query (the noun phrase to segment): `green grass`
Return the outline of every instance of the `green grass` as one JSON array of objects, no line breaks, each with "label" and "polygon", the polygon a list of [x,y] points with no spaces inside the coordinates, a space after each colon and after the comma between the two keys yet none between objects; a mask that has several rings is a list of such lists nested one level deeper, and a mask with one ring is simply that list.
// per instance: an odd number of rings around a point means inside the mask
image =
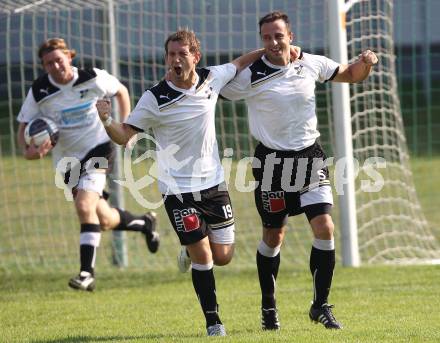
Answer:
[{"label": "green grass", "polygon": [[[0,342],[181,342],[206,341],[202,312],[196,299],[189,274],[178,275],[174,263],[177,241],[171,228],[161,227],[163,245],[157,256],[147,254],[142,240],[134,234],[129,237],[130,263],[141,267],[136,270],[120,271],[111,267],[108,246],[111,235],[103,234],[105,243],[98,258],[98,289],[94,294],[73,292],[67,288],[67,281],[77,267],[77,226],[70,206],[53,186],[50,161],[27,162],[3,159],[0,168],[0,182],[9,186],[0,189],[0,211],[3,219],[0,224]],[[237,218],[237,251],[232,265],[216,269],[218,294],[221,314],[230,336],[225,341],[240,342],[439,342],[440,266],[385,267],[381,266],[353,269],[337,266],[330,301],[336,304],[335,314],[346,328],[340,332],[330,332],[309,322],[307,316],[311,292],[311,279],[307,264],[311,236],[306,224],[298,218],[290,220],[291,227],[286,238],[277,290],[282,329],[279,333],[260,332],[259,289],[253,258],[259,233],[255,231],[253,236],[245,236],[246,230],[257,230],[259,221],[250,194],[232,193],[234,208],[243,208]],[[439,233],[440,158],[411,159],[413,178],[423,212],[435,233]],[[140,210],[131,199],[126,207]],[[39,201],[42,195],[53,202],[45,201],[45,206]],[[46,229],[55,222],[57,231]],[[54,212],[57,218],[49,218],[46,214]],[[161,209],[161,221],[168,223]],[[299,246],[298,241],[306,242],[305,246]],[[71,212],[64,214],[68,207]]]},{"label": "green grass", "polygon": [[435,228],[440,229],[440,213],[439,209],[440,205],[440,157],[435,158],[411,158],[411,168],[418,198],[424,213],[429,223]]},{"label": "green grass", "polygon": [[[336,268],[331,299],[336,305],[335,314],[344,325],[344,330],[338,332],[326,330],[320,325],[314,325],[308,320],[307,313],[311,296],[311,278],[306,268],[295,269],[289,261],[283,260],[278,282],[278,301],[282,330],[278,333],[262,332],[260,328],[259,293],[256,271],[228,272],[228,268],[217,269],[217,285],[221,316],[230,336],[223,341],[239,342],[440,342],[439,286],[438,277],[440,270],[438,266]],[[45,342],[198,342],[209,341],[205,337],[204,320],[190,281],[190,274],[117,272],[118,276],[107,274],[99,276],[98,289],[93,293],[75,292],[66,288],[67,275],[17,274],[7,276],[1,275],[0,293],[1,313],[0,342]]]}]

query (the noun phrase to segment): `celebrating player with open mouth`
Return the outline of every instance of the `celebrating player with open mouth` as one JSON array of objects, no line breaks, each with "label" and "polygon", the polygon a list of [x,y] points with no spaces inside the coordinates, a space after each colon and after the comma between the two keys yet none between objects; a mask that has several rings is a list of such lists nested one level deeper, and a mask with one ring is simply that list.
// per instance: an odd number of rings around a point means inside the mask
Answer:
[{"label": "celebrating player with open mouth", "polygon": [[[213,265],[227,265],[233,257],[234,238],[234,217],[228,192],[224,183],[224,176],[219,157],[215,131],[215,107],[220,89],[240,71],[262,55],[262,49],[242,56],[227,64],[206,68],[195,68],[201,57],[200,44],[194,33],[188,30],[180,30],[168,37],[165,43],[165,57],[169,72],[169,80],[163,80],[143,94],[136,107],[123,124],[111,120],[109,102],[102,100],[97,103],[99,114],[110,137],[118,144],[125,144],[137,133],[151,128],[160,148],[164,150],[173,145],[179,148],[172,159],[162,159],[161,155],[158,151],[159,167],[159,187],[165,199],[165,205],[167,213],[181,244],[185,247],[182,251],[184,255],[180,261],[184,264],[187,250],[190,257],[192,269],[192,281],[206,319],[207,332],[209,336],[225,336],[226,332],[218,313]],[[170,164],[170,160],[187,161],[187,163],[178,167]]]}]

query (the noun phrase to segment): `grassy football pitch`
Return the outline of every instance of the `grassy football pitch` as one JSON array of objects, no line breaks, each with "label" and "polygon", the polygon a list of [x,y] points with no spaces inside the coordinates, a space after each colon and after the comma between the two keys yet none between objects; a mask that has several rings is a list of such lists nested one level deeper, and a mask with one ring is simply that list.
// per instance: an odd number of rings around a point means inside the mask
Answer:
[{"label": "grassy football pitch", "polygon": [[[241,342],[439,342],[440,301],[439,266],[338,268],[335,273],[334,286],[331,295],[331,302],[336,304],[334,314],[344,325],[344,330],[331,331],[310,322],[307,316],[311,294],[311,277],[306,269],[289,265],[289,261],[283,261],[278,281],[278,304],[282,329],[276,333],[260,331],[259,293],[256,270],[248,270],[240,272],[217,269],[217,290],[221,316],[229,335],[224,341]],[[0,301],[2,309],[0,313],[0,342],[46,342],[202,342],[211,340],[205,336],[204,320],[192,287],[190,274],[179,274],[175,272],[143,274],[130,272],[119,272],[115,275],[99,275],[97,290],[93,293],[78,292],[67,289],[66,284],[69,275],[14,275],[2,280],[0,288]]]},{"label": "grassy football pitch", "polygon": [[[325,330],[322,326],[310,323],[307,314],[312,296],[311,277],[307,265],[296,265],[283,256],[277,285],[278,303],[282,328],[278,333],[262,332],[260,328],[260,294],[255,267],[241,269],[224,267],[216,268],[217,290],[221,316],[229,336],[223,341],[238,342],[427,342],[440,342],[440,266],[371,266],[354,269],[337,265],[330,300],[335,306],[334,313],[344,326],[344,330],[336,332]],[[71,270],[63,272],[34,271],[26,273],[4,272],[0,270],[0,342],[68,343],[79,342],[200,342],[207,341],[203,316],[192,286],[190,274],[178,274],[177,268],[156,272],[124,271],[107,269],[101,273],[98,267],[97,290],[93,293],[75,292],[67,288],[67,281],[72,275]],[[440,223],[439,196],[440,159],[412,159],[412,169],[419,199],[427,219],[434,227]]]}]

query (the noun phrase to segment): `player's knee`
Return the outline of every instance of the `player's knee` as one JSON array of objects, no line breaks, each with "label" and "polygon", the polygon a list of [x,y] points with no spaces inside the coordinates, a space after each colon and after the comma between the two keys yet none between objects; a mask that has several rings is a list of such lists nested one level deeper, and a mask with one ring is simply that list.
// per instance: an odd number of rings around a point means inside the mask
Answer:
[{"label": "player's knee", "polygon": [[90,215],[94,209],[91,207],[89,202],[84,200],[77,200],[75,204],[78,215],[81,217]]},{"label": "player's knee", "polygon": [[106,216],[98,215],[101,228],[102,231],[106,231],[110,230],[112,226],[111,224],[112,224],[108,217]]},{"label": "player's knee", "polygon": [[218,249],[214,251],[213,252],[213,260],[215,265],[218,266],[222,266],[226,265],[230,263],[232,259],[234,254],[234,250],[233,246],[222,249]]},{"label": "player's knee", "polygon": [[212,256],[214,257],[213,260],[215,265],[218,266],[224,266],[230,263],[232,259],[232,254],[227,254],[229,255],[216,256]]},{"label": "player's knee", "polygon": [[268,229],[270,230],[265,230],[263,237],[264,242],[271,248],[275,248],[281,245],[283,241],[284,235],[284,230],[282,229]]},{"label": "player's knee", "polygon": [[331,217],[328,215],[321,215],[312,219],[310,222],[313,230],[315,238],[329,240],[333,238],[334,228],[334,224]]},{"label": "player's knee", "polygon": [[87,219],[91,217],[96,215],[96,205],[92,202],[87,199],[80,199],[76,198],[75,205],[78,216],[81,219]]}]

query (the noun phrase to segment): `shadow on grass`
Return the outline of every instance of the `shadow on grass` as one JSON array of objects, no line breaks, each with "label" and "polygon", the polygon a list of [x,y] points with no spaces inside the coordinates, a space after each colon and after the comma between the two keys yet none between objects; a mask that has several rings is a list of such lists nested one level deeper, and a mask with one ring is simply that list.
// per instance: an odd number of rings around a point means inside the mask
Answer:
[{"label": "shadow on grass", "polygon": [[167,338],[174,341],[176,338],[189,339],[198,339],[203,337],[195,335],[182,334],[177,336],[173,336],[161,334],[145,334],[147,335],[131,336],[88,336],[82,335],[63,338],[52,339],[44,340],[35,340],[30,342],[35,343],[76,343],[99,342],[113,342],[136,341],[140,341],[145,342],[145,340],[152,340],[165,339]]},{"label": "shadow on grass", "polygon": [[[180,273],[176,270],[157,271],[153,272],[149,271],[115,270],[112,272],[105,271],[96,275],[97,283],[97,292],[105,290],[112,290],[150,287],[165,284],[181,283],[183,279],[187,279],[189,275]],[[68,281],[75,273],[66,274],[68,273],[33,272],[24,274],[18,273],[0,274],[0,295],[11,291],[18,292],[41,292],[46,293],[59,292],[63,292],[71,289],[66,286]],[[226,277],[234,279],[234,275],[248,273],[253,275],[255,272],[254,268],[250,269],[245,269],[237,271],[231,270],[224,271],[220,269],[216,272],[220,278]]]},{"label": "shadow on grass", "polygon": [[[33,272],[35,273],[15,274],[11,273],[6,275],[0,273],[0,278],[2,281],[0,284],[0,291],[8,291],[12,290],[20,292],[35,291],[44,290],[45,293],[51,292],[64,291],[68,289],[67,282],[75,273],[66,274],[68,273]],[[99,289],[111,289],[144,287],[148,285],[152,286],[165,283],[181,282],[182,275],[176,271],[170,272],[154,272],[124,271],[117,270],[110,272],[97,273],[96,277]]]}]

